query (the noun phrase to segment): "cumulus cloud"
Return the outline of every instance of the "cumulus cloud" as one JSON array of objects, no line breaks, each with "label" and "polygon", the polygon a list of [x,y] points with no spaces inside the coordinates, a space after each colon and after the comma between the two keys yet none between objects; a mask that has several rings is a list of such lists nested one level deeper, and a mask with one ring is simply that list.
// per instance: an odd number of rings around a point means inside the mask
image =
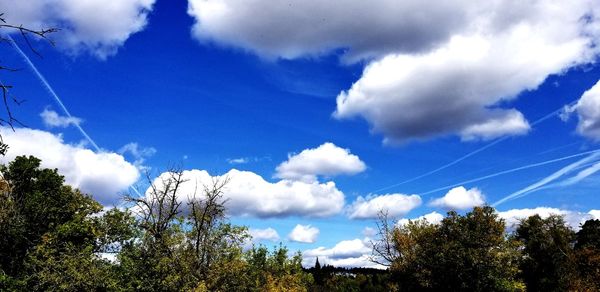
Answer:
[{"label": "cumulus cloud", "polygon": [[579,230],[581,224],[590,219],[600,219],[600,210],[591,210],[587,213],[562,209],[546,207],[535,207],[537,208],[514,209],[498,212],[499,217],[503,218],[508,229],[513,230],[517,227],[520,221],[536,214],[543,218],[547,218],[551,215],[558,215],[563,216],[567,224],[575,230]]},{"label": "cumulus cloud", "polygon": [[57,45],[71,52],[87,51],[101,58],[115,54],[117,50],[131,35],[144,29],[147,23],[147,19],[155,0],[121,0],[117,1],[89,0],[85,1],[77,0],[36,0],[22,1],[0,0],[0,11],[4,11],[7,22],[17,25],[23,25],[35,29],[55,27],[62,29],[50,37],[58,39]]},{"label": "cumulus cloud", "polygon": [[505,1],[479,2],[455,0],[432,4],[427,1],[403,0],[345,1],[344,5],[315,0],[274,3],[264,0],[243,1],[237,0],[189,0],[189,14],[196,19],[192,34],[199,39],[242,48],[266,57],[294,58],[342,51],[345,61],[369,60],[360,80],[338,95],[335,117],[342,119],[361,117],[370,124],[374,132],[383,134],[386,142],[397,143],[458,134],[463,140],[492,139],[503,136],[527,134],[531,127],[521,112],[509,105],[522,92],[536,89],[549,75],[560,74],[573,67],[593,62],[600,51],[600,10],[594,0],[573,1],[561,0],[549,4],[538,1]]},{"label": "cumulus cloud", "polygon": [[[334,182],[327,182],[323,183],[282,180],[275,182],[269,182],[259,175],[249,171],[241,171],[233,169],[223,175],[210,175],[207,171],[194,169],[183,172],[183,179],[187,181],[181,186],[178,196],[181,200],[185,201],[192,195],[199,192],[204,185],[209,186],[215,180],[221,180],[226,178],[230,180],[224,191],[224,196],[227,200],[227,208],[230,215],[265,217],[304,216],[313,217],[324,217],[339,213],[344,205],[344,195],[336,186]],[[154,180],[155,185],[160,186],[160,182],[169,177],[169,173],[163,173]]]},{"label": "cumulus cloud", "polygon": [[477,11],[469,7],[469,1],[453,0],[432,4],[416,0],[394,1],[387,0],[361,1],[345,1],[342,5],[334,2],[313,0],[277,2],[265,0],[244,1],[240,0],[189,0],[188,12],[196,21],[192,31],[194,36],[202,41],[211,41],[228,46],[240,47],[266,57],[279,57],[289,59],[309,55],[320,55],[334,49],[346,48],[346,58],[351,61],[372,57],[395,51],[405,51],[409,52],[427,49],[438,43],[445,41],[453,31],[467,25],[468,15],[472,15]]},{"label": "cumulus cloud", "polygon": [[82,119],[75,117],[60,116],[57,112],[48,109],[44,109],[44,110],[40,115],[43,121],[46,126],[51,128],[53,127],[64,128],[68,127],[72,125],[77,126],[82,123]]},{"label": "cumulus cloud", "polygon": [[276,230],[270,227],[269,228],[263,229],[257,229],[251,228],[249,229],[249,233],[252,237],[252,242],[266,241],[277,242],[280,238],[280,237]]},{"label": "cumulus cloud", "polygon": [[600,80],[595,85],[584,93],[575,105],[566,108],[566,113],[569,114],[575,112],[577,113],[578,119],[577,132],[581,135],[596,141],[600,141]]},{"label": "cumulus cloud", "polygon": [[399,220],[398,221],[396,225],[399,226],[403,226],[409,223],[409,221],[416,221],[425,220],[430,223],[434,224],[438,224],[442,221],[444,217],[443,215],[439,213],[434,211],[434,212],[429,213],[422,216],[416,217],[418,218],[408,219],[404,218]]},{"label": "cumulus cloud", "polygon": [[306,149],[299,153],[288,157],[288,160],[280,164],[276,169],[276,177],[286,179],[310,181],[315,181],[319,175],[326,176],[333,176],[342,174],[351,175],[359,173],[365,170],[366,166],[364,162],[360,160],[358,156],[351,154],[349,149],[343,149],[329,142],[323,144],[316,148],[312,149]]},{"label": "cumulus cloud", "polygon": [[5,128],[1,128],[3,139],[9,146],[6,156],[0,158],[1,162],[5,164],[13,160],[16,156],[25,155],[33,155],[42,160],[42,167],[49,168],[57,168],[60,174],[65,176],[66,183],[81,190],[82,192],[90,194],[102,203],[107,204],[116,202],[120,197],[122,192],[137,181],[140,175],[138,169],[133,165],[125,160],[123,156],[116,153],[104,152],[97,153],[80,145],[73,145],[65,143],[61,137],[45,131],[31,129],[19,128],[13,130]]},{"label": "cumulus cloud", "polygon": [[386,194],[384,195],[370,195],[366,197],[359,196],[348,208],[349,217],[352,219],[368,219],[377,218],[380,211],[386,211],[388,215],[394,217],[403,216],[420,205],[422,201],[420,196],[416,195],[392,194]]},{"label": "cumulus cloud", "polygon": [[331,248],[321,247],[306,250],[302,253],[303,257],[303,265],[306,267],[310,267],[314,266],[317,256],[321,264],[326,264],[341,267],[364,267],[384,269],[386,267],[373,263],[370,259],[372,248],[371,241],[368,237],[364,239],[345,240],[341,241]]},{"label": "cumulus cloud", "polygon": [[307,243],[313,243],[316,241],[319,234],[319,229],[310,225],[305,225],[297,224],[288,236],[289,240],[296,242]]},{"label": "cumulus cloud", "polygon": [[507,107],[507,103],[524,91],[536,89],[549,75],[560,74],[573,66],[593,62],[598,53],[598,47],[594,45],[600,38],[598,27],[600,14],[590,1],[582,1],[573,6],[571,1],[559,1],[551,5],[533,1],[500,1],[483,8],[477,16],[469,20],[470,26],[462,31],[458,31],[444,43],[420,54],[393,53],[371,63],[365,69],[361,78],[349,89],[338,96],[335,116],[341,118],[362,117],[370,123],[374,131],[383,134],[388,142],[402,142],[455,134],[465,140],[490,139],[507,135],[521,135],[527,133],[530,127],[522,114],[513,108]]},{"label": "cumulus cloud", "polygon": [[484,197],[479,189],[475,188],[472,188],[468,190],[465,187],[461,186],[452,189],[446,193],[443,197],[435,199],[430,203],[431,206],[444,208],[449,209],[461,210],[473,208],[474,207],[483,205],[485,202]]}]

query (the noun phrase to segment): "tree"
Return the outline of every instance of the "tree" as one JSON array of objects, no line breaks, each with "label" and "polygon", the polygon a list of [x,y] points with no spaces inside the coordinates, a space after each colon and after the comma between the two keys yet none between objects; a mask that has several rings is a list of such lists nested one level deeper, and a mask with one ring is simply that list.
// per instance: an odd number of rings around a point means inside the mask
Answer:
[{"label": "tree", "polygon": [[303,271],[301,263],[302,259],[300,254],[296,253],[292,258],[288,257],[288,249],[280,245],[269,252],[267,248],[263,246],[254,247],[247,252],[249,283],[254,283],[249,287],[248,291],[306,291],[313,284],[314,280],[311,275]]},{"label": "tree", "polygon": [[587,220],[576,234],[575,255],[577,263],[577,267],[578,279],[576,288],[580,291],[600,291],[600,220]]},{"label": "tree", "polygon": [[[209,185],[204,186],[201,193],[197,192],[197,185],[192,193],[184,193],[183,185],[190,183],[184,176],[184,171],[177,169],[172,169],[153,180],[148,176],[150,186],[144,197],[129,196],[125,199],[133,204],[132,209],[137,216],[137,225],[140,230],[140,240],[124,247],[119,256],[123,271],[127,275],[124,284],[136,290],[190,290],[202,286],[209,290],[232,289],[237,290],[244,263],[242,259],[242,246],[248,237],[246,227],[232,226],[227,220],[223,192],[228,180],[215,180]],[[187,205],[180,199],[187,197]]]},{"label": "tree", "polygon": [[516,231],[515,238],[522,242],[524,257],[521,264],[522,276],[526,285],[528,290],[535,291],[562,291],[569,290],[570,285],[574,283],[575,275],[575,270],[573,252],[573,245],[575,238],[575,234],[565,223],[562,217],[557,215],[553,215],[543,220],[539,215],[534,215],[522,221]]},{"label": "tree", "polygon": [[40,160],[33,157],[19,156],[7,166],[0,166],[2,176],[0,198],[0,290],[63,290],[70,291],[93,290],[104,290],[114,285],[111,265],[100,257],[100,253],[109,249],[109,247],[121,245],[131,237],[130,229],[126,226],[129,218],[127,213],[115,209],[101,215],[102,206],[91,198],[64,184],[64,178],[54,169],[40,169]]},{"label": "tree", "polygon": [[385,257],[390,259],[390,270],[396,289],[403,291],[441,290],[462,291],[509,291],[522,290],[522,283],[517,279],[518,270],[517,265],[519,254],[516,242],[506,239],[504,223],[490,206],[475,208],[463,216],[451,211],[438,226],[423,220],[411,221],[405,225],[392,227],[388,224],[380,223],[380,233],[388,230],[389,234],[379,238],[389,242],[379,244],[386,253]]}]

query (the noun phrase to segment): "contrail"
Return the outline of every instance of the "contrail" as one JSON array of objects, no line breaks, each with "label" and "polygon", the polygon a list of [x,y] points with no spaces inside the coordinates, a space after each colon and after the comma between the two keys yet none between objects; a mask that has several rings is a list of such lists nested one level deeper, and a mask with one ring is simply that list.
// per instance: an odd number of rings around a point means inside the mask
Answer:
[{"label": "contrail", "polygon": [[600,162],[595,162],[580,166],[584,169],[580,171],[575,175],[562,181],[540,187],[522,194],[518,197],[521,197],[527,194],[538,191],[546,189],[561,187],[569,186],[577,183],[581,181],[589,176],[594,174],[600,170]]},{"label": "contrail", "polygon": [[[588,156],[566,166],[562,168],[548,176],[535,183],[530,185],[507,196],[499,200],[492,204],[493,208],[507,201],[536,190],[572,171],[578,167],[584,164],[597,159],[600,155],[600,153],[596,152],[591,154]],[[592,170],[594,167],[592,165]],[[582,179],[586,177],[580,178]]]},{"label": "contrail", "polygon": [[[392,188],[426,177],[445,169],[458,163],[489,148],[494,146],[508,139],[510,137],[506,136],[505,137],[497,139],[490,143],[467,154],[453,161],[439,167],[423,174],[417,176],[401,182],[385,187],[376,190],[371,193],[375,193]],[[576,100],[546,115],[531,123],[530,125],[533,126],[537,125],[562,112],[565,107],[569,107],[577,102]]]},{"label": "contrail", "polygon": [[[60,98],[47,81],[43,75],[39,72],[37,68],[27,56],[20,48],[10,35],[6,35],[13,47],[20,55],[29,66],[30,68],[38,78],[47,90],[54,98],[57,103],[63,111],[69,118],[73,118],[73,117],[64,104]],[[102,151],[95,142],[79,124],[75,123],[73,124],[86,139],[94,148],[98,152]]]},{"label": "contrail", "polygon": [[523,166],[502,171],[480,177],[472,179],[449,185],[441,187],[425,192],[419,193],[419,195],[425,195],[444,190],[470,183],[476,182],[495,177],[519,171],[537,167],[554,163],[578,157],[596,153],[600,154],[600,149],[588,151],[566,156],[545,161],[541,162],[534,163]]},{"label": "contrail", "polygon": [[[60,98],[37,68],[28,57],[20,48],[10,35],[6,35],[13,47],[20,55],[29,66],[30,68],[38,78],[47,90],[53,97],[57,103],[63,111],[69,118],[73,118],[73,117],[64,104]],[[78,130],[93,147],[97,152],[101,152],[101,150],[96,143],[79,124],[75,123],[73,124]],[[131,186],[129,188],[135,192],[138,196],[142,196],[138,190],[135,187]]]},{"label": "contrail", "polygon": [[567,186],[575,184],[599,171],[600,171],[600,162],[597,162],[590,166],[579,172],[574,176],[570,178],[556,184],[557,187]]},{"label": "contrail", "polygon": [[428,172],[412,178],[393,185],[378,189],[372,192],[375,193],[402,185],[428,176],[438,172],[456,164],[466,159],[495,145],[507,139],[507,137],[503,137],[505,138],[498,139],[486,145],[467,154],[453,161],[435,169]]}]

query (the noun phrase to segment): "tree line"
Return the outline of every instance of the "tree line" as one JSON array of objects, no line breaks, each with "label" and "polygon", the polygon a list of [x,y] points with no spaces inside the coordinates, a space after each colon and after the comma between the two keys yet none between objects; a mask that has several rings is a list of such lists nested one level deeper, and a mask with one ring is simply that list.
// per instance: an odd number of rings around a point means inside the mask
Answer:
[{"label": "tree line", "polygon": [[56,169],[43,169],[38,158],[21,156],[0,169],[0,291],[440,291],[600,291],[600,220],[587,220],[576,233],[560,216],[541,217],[537,215],[525,219],[511,232],[507,232],[504,222],[490,206],[478,207],[465,214],[450,212],[438,225],[421,219],[397,226],[383,214],[378,222],[379,236],[373,243],[373,261],[386,265],[386,270],[358,268],[348,269],[317,264],[310,268],[302,267],[301,253],[292,254],[281,244],[272,248],[248,244],[250,237],[246,227],[231,224],[226,215],[226,200],[223,194],[228,180],[215,180],[209,185],[199,187],[182,202],[180,192],[181,186],[186,183],[181,171],[173,170],[155,180],[143,197],[127,196],[128,208],[106,208],[87,195],[67,185]]}]

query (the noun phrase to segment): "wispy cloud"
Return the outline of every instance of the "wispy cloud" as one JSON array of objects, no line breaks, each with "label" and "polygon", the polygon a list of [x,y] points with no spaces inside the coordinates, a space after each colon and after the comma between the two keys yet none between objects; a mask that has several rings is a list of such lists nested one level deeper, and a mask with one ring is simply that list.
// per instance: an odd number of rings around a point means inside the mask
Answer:
[{"label": "wispy cloud", "polygon": [[144,165],[146,159],[156,154],[157,150],[152,147],[142,147],[137,144],[139,143],[131,142],[120,148],[118,152],[123,155],[124,154],[130,154],[134,159],[134,164],[141,170],[146,170],[150,168]]},{"label": "wispy cloud", "polygon": [[230,158],[226,159],[227,163],[234,165],[239,164],[245,164],[258,162],[265,161],[269,161],[272,159],[268,156],[263,156],[265,157],[246,157]]},{"label": "wispy cloud", "polygon": [[40,116],[43,120],[44,124],[48,127],[55,127],[64,128],[68,127],[72,125],[74,126],[78,126],[82,123],[82,119],[72,116],[60,116],[57,112],[48,109],[44,109]]}]

